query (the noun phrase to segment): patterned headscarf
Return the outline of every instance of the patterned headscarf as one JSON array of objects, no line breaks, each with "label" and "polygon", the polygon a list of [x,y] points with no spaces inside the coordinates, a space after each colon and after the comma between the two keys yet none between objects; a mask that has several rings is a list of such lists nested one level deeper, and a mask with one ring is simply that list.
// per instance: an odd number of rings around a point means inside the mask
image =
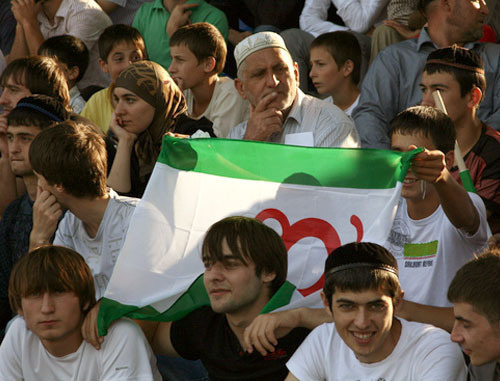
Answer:
[{"label": "patterned headscarf", "polygon": [[120,73],[120,75],[113,86],[116,87],[124,88],[134,93],[155,108],[155,112],[153,120],[149,127],[142,133],[138,137],[135,147],[140,169],[139,174],[141,178],[150,173],[151,173],[160,152],[162,139],[165,133],[174,129],[177,119],[188,110],[182,91],[178,87],[164,68],[156,63],[149,61],[140,61],[132,64]]}]

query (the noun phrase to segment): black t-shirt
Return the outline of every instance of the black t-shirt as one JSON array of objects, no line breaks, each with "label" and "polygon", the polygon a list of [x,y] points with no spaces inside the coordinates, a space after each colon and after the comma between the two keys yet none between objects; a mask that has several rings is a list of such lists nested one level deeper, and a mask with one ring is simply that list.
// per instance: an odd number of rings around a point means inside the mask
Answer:
[{"label": "black t-shirt", "polygon": [[288,372],[285,365],[310,331],[304,328],[296,328],[287,335],[279,340],[274,352],[269,354],[264,357],[256,351],[251,354],[246,353],[241,347],[237,338],[228,324],[225,315],[216,313],[209,307],[204,307],[194,311],[179,321],[173,322],[170,333],[171,341],[178,354],[184,358],[193,360],[201,359],[209,374],[210,380],[284,380]]}]

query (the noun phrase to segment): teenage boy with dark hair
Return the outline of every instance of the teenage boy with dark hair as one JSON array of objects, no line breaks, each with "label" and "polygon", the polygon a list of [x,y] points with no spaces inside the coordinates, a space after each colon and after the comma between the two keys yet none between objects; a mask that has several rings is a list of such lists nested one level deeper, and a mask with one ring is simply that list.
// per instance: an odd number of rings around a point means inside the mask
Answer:
[{"label": "teenage boy with dark hair", "polygon": [[[208,371],[210,379],[253,380],[283,380],[287,373],[285,364],[310,330],[303,328],[295,329],[278,341],[274,352],[264,356],[257,352],[249,354],[245,353],[244,330],[262,310],[272,297],[276,299],[285,289],[284,285],[287,274],[287,252],[279,234],[256,219],[236,216],[226,218],[216,223],[208,230],[202,246],[202,259],[205,265],[204,284],[210,300],[210,306],[200,308],[175,322],[154,322],[138,321],[152,345],[155,353],[173,356],[181,356],[188,359],[200,359]],[[85,337],[97,345],[95,314],[94,320],[88,322]]]},{"label": "teenage boy with dark hair", "polygon": [[11,170],[8,155],[8,151],[6,134],[7,124],[7,116],[21,98],[29,96],[33,94],[44,94],[55,98],[62,102],[64,106],[69,108],[69,93],[65,77],[55,61],[48,57],[32,56],[34,57],[23,58],[13,61],[9,64],[0,77],[0,85],[2,88],[2,93],[0,97],[0,104],[3,108],[0,118],[0,184],[2,184],[2,192],[0,192],[0,216],[8,204],[24,193],[25,189],[20,179],[17,183],[15,177]]},{"label": "teenage boy with dark hair", "polygon": [[416,106],[408,109],[397,115],[391,123],[390,130],[392,149],[401,152],[405,152],[421,146],[426,149],[416,156],[402,186],[402,196],[388,240],[384,245],[398,260],[401,284],[405,292],[405,298],[397,314],[408,320],[419,321],[435,325],[451,331],[451,327],[448,323],[452,314],[452,309],[445,292],[458,269],[486,246],[489,234],[485,207],[480,197],[473,193],[469,193],[454,179],[448,170],[453,166],[454,154],[455,128],[450,118],[440,111],[428,106]]},{"label": "teenage boy with dark hair", "polygon": [[109,337],[100,352],[83,341],[81,334],[81,325],[86,314],[95,303],[95,291],[90,269],[81,256],[73,250],[58,246],[45,246],[28,253],[18,262],[12,272],[9,287],[9,298],[12,308],[22,317],[14,320],[0,348],[0,380],[72,380],[123,379],[160,380],[153,354],[142,332],[133,322],[122,319],[110,328]]},{"label": "teenage boy with dark hair", "polygon": [[448,298],[454,305],[455,322],[451,334],[451,340],[461,345],[464,352],[470,359],[469,373],[472,381],[490,381],[500,379],[500,281],[500,250],[496,249],[486,252],[466,264],[457,272],[448,289]]},{"label": "teenage boy with dark hair", "polygon": [[332,102],[350,116],[353,110],[357,105],[359,98],[360,91],[357,86],[360,80],[361,58],[361,49],[358,40],[352,33],[345,31],[337,31],[323,34],[315,38],[310,45],[310,53],[311,69],[309,75],[319,94],[328,96],[324,101]]},{"label": "teenage boy with dark hair", "polygon": [[85,104],[85,100],[81,95],[79,90],[77,84],[83,77],[89,62],[89,53],[87,48],[83,41],[76,37],[69,35],[60,35],[48,39],[43,42],[38,50],[38,54],[51,57],[56,60],[59,66],[66,76],[70,97],[70,106],[74,112],[80,114]]},{"label": "teenage boy with dark hair", "polygon": [[37,179],[32,169],[29,159],[29,149],[32,141],[41,131],[60,121],[68,119],[70,115],[61,103],[54,98],[43,95],[36,95],[30,97],[22,98],[17,105],[9,114],[7,118],[8,122],[7,135],[10,162],[12,173],[23,181],[27,191],[8,205],[0,221],[0,332],[13,315],[9,307],[8,296],[8,283],[12,267],[16,261],[29,251],[29,238],[32,227],[33,204],[37,191]]},{"label": "teenage boy with dark hair", "polygon": [[[117,79],[122,70],[129,66],[130,64],[147,58],[147,54],[144,41],[138,30],[130,26],[121,24],[110,26],[103,31],[98,40],[99,52],[99,64],[102,71],[109,74],[113,82]],[[111,87],[106,87],[91,96],[80,115],[89,119],[99,126],[105,133],[108,130],[114,109],[112,101]]]},{"label": "teenage boy with dark hair", "polygon": [[218,77],[224,68],[227,51],[226,44],[223,37],[216,27],[204,22],[184,26],[178,29],[170,38],[170,53],[172,60],[168,70],[174,80],[184,93],[188,107],[189,116],[195,119],[205,117],[212,121],[215,134],[221,138],[225,138],[231,128],[247,119],[249,115],[249,103],[240,97],[234,86],[234,81],[228,77]]},{"label": "teenage boy with dark hair", "polygon": [[[434,51],[429,55],[425,66],[420,85],[422,92],[422,104],[436,107],[432,94],[436,90],[440,91],[449,116],[455,124],[457,140],[466,165],[470,172],[476,190],[483,200],[487,209],[488,219],[493,234],[500,232],[500,133],[483,123],[477,116],[477,112],[486,90],[486,81],[484,73],[484,65],[482,59],[475,51],[455,46]],[[458,167],[453,167],[450,172],[458,182],[460,182]]]},{"label": "teenage boy with dark hair", "polygon": [[[33,208],[33,227],[30,237],[30,249],[49,243],[51,237],[55,234],[54,243],[77,250],[86,260],[94,277],[97,298],[102,297],[108,283],[117,258],[124,242],[130,219],[138,199],[120,196],[106,186],[107,157],[104,139],[90,125],[68,121],[58,124],[51,128],[40,133],[30,145],[30,161],[38,179],[38,192]],[[63,208],[69,209],[57,227]]]},{"label": "teenage boy with dark hair", "polygon": [[461,352],[449,339],[449,335],[443,330],[427,325],[409,322],[395,317],[395,311],[403,296],[399,283],[397,262],[390,252],[375,243],[349,243],[336,249],[329,256],[325,264],[325,281],[322,297],[326,312],[333,318],[333,323],[326,323],[316,328],[306,339],[287,364],[290,373],[286,380],[342,380],[346,379],[367,380],[446,380],[453,381],[465,378],[465,366]]}]

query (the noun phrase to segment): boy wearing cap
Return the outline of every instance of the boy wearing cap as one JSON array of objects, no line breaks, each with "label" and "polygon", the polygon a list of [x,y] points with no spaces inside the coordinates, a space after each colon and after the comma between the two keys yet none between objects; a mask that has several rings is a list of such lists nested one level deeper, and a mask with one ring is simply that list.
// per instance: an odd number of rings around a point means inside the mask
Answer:
[{"label": "boy wearing cap", "polygon": [[[422,105],[435,106],[433,92],[439,90],[441,94],[449,116],[455,125],[457,141],[477,192],[485,203],[488,215],[488,221],[493,234],[500,233],[500,133],[484,123],[478,118],[477,113],[487,87],[484,71],[484,63],[479,54],[475,51],[455,46],[437,50],[429,54],[420,83],[422,94]],[[450,172],[456,180],[460,183],[458,167],[454,166]]]},{"label": "boy wearing cap", "polygon": [[298,87],[299,74],[297,65],[292,59],[281,36],[272,32],[260,32],[247,37],[236,46],[234,54],[237,62],[238,76],[235,80],[235,86],[241,96],[250,102],[250,119],[233,128],[227,136],[231,139],[241,139],[320,147],[359,147],[359,138],[353,122],[336,106],[304,94]]},{"label": "boy wearing cap", "polygon": [[403,296],[398,279],[397,261],[386,249],[374,243],[351,243],[333,250],[325,264],[325,283],[322,294],[326,312],[332,315],[333,323],[325,323],[313,330],[286,365],[290,371],[287,380],[446,380],[454,381],[465,379],[466,370],[462,355],[458,347],[451,342],[447,333],[441,329],[418,323],[409,322],[395,317],[394,311]]}]

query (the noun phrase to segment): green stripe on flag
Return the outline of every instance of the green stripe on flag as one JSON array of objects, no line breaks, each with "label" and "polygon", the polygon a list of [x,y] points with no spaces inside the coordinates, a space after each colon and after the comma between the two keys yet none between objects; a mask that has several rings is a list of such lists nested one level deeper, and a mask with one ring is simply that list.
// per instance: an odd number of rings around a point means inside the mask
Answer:
[{"label": "green stripe on flag", "polygon": [[[346,188],[377,189],[393,188],[398,180],[402,181],[411,163],[412,158],[424,149],[419,149],[404,153],[385,150],[365,149],[312,148],[251,141],[222,139],[181,139],[165,136],[158,162],[177,169],[233,178],[305,185]],[[312,167],[310,163],[318,163]],[[395,168],[389,172],[388,168]]]},{"label": "green stripe on flag", "polygon": [[438,244],[437,240],[426,243],[408,243],[404,245],[404,256],[407,257],[415,257],[413,258],[424,257],[434,255],[437,253]]},{"label": "green stripe on flag", "polygon": [[466,191],[473,193],[477,193],[473,182],[470,174],[469,170],[466,170],[459,173],[459,176]]},{"label": "green stripe on flag", "polygon": [[[114,321],[122,316],[126,316],[133,319],[156,321],[174,321],[182,318],[191,312],[201,307],[210,305],[210,301],[203,282],[203,275],[200,275],[192,284],[189,288],[170,308],[162,313],[150,306],[140,307],[122,304],[106,297],[102,299],[99,311],[98,318],[99,335],[103,336],[107,334],[107,328]],[[293,293],[296,287],[286,280],[285,282],[269,301],[260,313],[268,313],[289,303]],[[102,311],[106,311],[105,317]]]}]

